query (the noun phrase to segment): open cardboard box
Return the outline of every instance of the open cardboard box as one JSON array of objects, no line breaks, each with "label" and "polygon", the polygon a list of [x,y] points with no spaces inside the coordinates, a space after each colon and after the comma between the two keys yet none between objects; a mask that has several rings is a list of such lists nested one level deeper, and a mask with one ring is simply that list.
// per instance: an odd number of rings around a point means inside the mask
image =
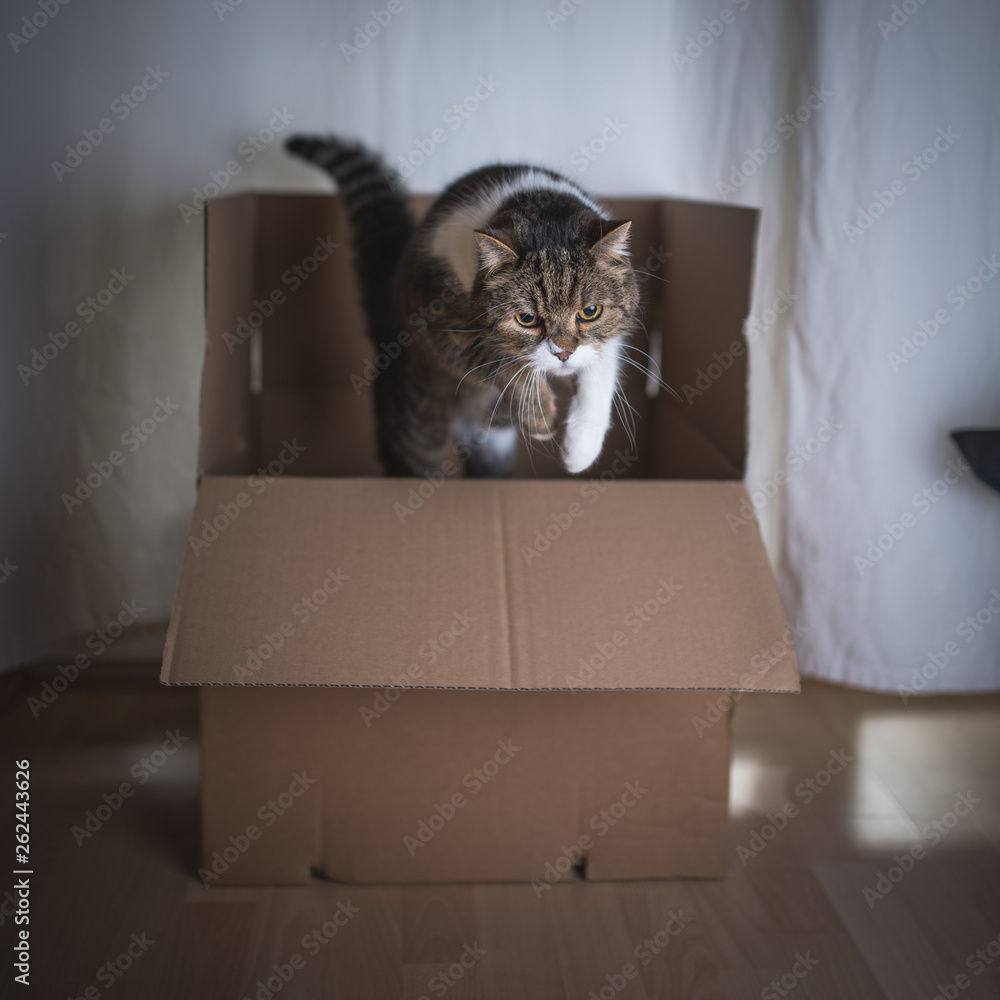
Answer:
[{"label": "open cardboard box", "polygon": [[732,691],[798,691],[795,659],[772,572],[755,523],[734,532],[726,518],[744,503],[746,358],[741,329],[748,308],[757,214],[744,208],[665,200],[608,200],[613,216],[633,219],[633,254],[645,288],[644,324],[661,346],[663,377],[678,389],[704,369],[701,393],[678,403],[630,368],[626,392],[639,414],[634,448],[619,426],[590,475],[567,478],[553,455],[524,454],[512,481],[381,478],[375,455],[371,390],[374,350],[365,338],[344,210],[338,197],[246,194],[210,202],[207,213],[207,353],[203,376],[199,492],[166,645],[162,681],[200,687],[204,880],[208,883],[298,883],[319,872],[343,882],[534,881],[537,889],[579,870],[592,879],[721,876],[725,868]]}]

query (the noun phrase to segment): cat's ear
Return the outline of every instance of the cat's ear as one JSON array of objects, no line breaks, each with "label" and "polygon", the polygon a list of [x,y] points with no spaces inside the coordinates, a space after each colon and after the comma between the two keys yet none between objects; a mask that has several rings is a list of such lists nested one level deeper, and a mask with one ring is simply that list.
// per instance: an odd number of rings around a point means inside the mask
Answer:
[{"label": "cat's ear", "polygon": [[615,220],[607,221],[601,220],[600,230],[608,230],[596,240],[591,249],[596,253],[619,259],[626,259],[629,255],[629,245],[631,224],[631,220]]},{"label": "cat's ear", "polygon": [[480,269],[487,270],[518,260],[518,256],[514,249],[496,235],[483,231],[475,231],[474,235],[477,244]]}]

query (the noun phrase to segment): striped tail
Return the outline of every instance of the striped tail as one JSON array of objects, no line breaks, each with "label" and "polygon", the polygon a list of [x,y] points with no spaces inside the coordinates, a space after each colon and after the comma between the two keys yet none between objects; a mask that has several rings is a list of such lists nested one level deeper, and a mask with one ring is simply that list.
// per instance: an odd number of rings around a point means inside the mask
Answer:
[{"label": "striped tail", "polygon": [[374,342],[393,334],[393,282],[399,262],[415,228],[399,179],[379,158],[361,145],[331,137],[294,136],[285,143],[289,151],[321,167],[335,179],[351,224],[356,267],[369,324],[369,334]]}]

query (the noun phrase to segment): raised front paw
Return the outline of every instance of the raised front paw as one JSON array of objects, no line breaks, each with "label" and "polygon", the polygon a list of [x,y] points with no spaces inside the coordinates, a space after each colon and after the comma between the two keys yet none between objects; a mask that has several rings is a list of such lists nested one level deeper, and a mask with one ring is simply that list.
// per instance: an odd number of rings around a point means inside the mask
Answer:
[{"label": "raised front paw", "polygon": [[566,470],[575,474],[584,471],[596,462],[601,452],[607,429],[607,422],[575,421],[570,419],[567,424],[563,442],[563,459]]}]

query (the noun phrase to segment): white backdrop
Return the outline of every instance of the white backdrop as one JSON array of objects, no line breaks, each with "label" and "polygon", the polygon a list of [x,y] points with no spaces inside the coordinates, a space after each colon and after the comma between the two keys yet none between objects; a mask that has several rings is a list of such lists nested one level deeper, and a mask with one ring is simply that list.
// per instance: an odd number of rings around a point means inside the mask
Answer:
[{"label": "white backdrop", "polygon": [[787,479],[782,568],[786,610],[809,629],[798,645],[805,670],[836,681],[904,690],[1000,687],[1000,498],[968,472],[947,433],[958,426],[1000,426],[1000,279],[982,281],[1000,267],[1000,60],[1000,7],[989,2],[952,5],[911,2],[897,5],[829,4],[807,28],[803,66],[836,93],[799,140],[802,182],[796,210],[794,287],[798,296],[789,335],[789,449],[804,447],[824,419],[844,425]]},{"label": "white backdrop", "polygon": [[[202,353],[202,230],[193,195],[228,177],[225,190],[327,188],[324,178],[285,157],[279,142],[292,130],[333,130],[362,138],[396,162],[443,124],[447,137],[408,180],[413,189],[433,191],[465,170],[496,159],[537,161],[571,174],[597,193],[723,198],[764,207],[751,326],[751,488],[761,487],[759,513],[792,617],[806,629],[800,646],[805,671],[867,685],[895,687],[987,600],[995,579],[999,502],[967,474],[870,570],[860,574],[852,560],[955,456],[944,435],[953,424],[997,422],[996,284],[985,289],[899,373],[884,358],[998,244],[997,153],[997,13],[987,0],[963,5],[961,19],[950,25],[944,5],[922,4],[886,39],[877,24],[892,8],[845,2],[820,22],[800,21],[794,3],[523,0],[499,4],[423,0],[266,4],[261,0],[69,3],[48,20],[30,0],[16,0],[0,16],[7,47],[0,58],[8,126],[0,212],[0,279],[3,283],[2,446],[7,472],[0,510],[0,665],[9,666],[87,651],[86,638],[132,601],[143,610],[106,657],[128,651],[128,637],[159,635],[169,612],[194,493],[198,384]],[[997,686],[1000,623],[983,629],[933,681],[939,687]],[[907,192],[853,243],[841,226],[899,174]],[[902,163],[932,142],[939,126],[962,134],[918,182],[901,175]],[[84,503],[68,508],[61,496],[117,449],[124,460]],[[473,92],[483,77],[493,92],[454,129],[447,109]],[[382,22],[366,46],[354,45],[374,7]],[[578,152],[603,134],[614,138],[591,160]],[[838,428],[828,442],[811,441],[825,419]]]}]

